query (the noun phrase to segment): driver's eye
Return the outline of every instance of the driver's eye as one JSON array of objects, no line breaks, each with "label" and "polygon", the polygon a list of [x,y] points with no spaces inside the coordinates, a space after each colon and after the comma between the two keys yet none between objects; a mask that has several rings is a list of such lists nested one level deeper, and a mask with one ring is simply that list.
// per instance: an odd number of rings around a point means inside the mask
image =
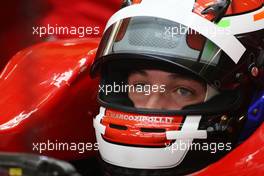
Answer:
[{"label": "driver's eye", "polygon": [[135,89],[140,89],[141,90],[142,89],[147,85],[149,84],[143,82],[139,82],[134,84],[133,85]]},{"label": "driver's eye", "polygon": [[181,87],[177,88],[173,91],[179,95],[183,96],[184,97],[189,97],[193,95],[193,92],[187,88]]}]

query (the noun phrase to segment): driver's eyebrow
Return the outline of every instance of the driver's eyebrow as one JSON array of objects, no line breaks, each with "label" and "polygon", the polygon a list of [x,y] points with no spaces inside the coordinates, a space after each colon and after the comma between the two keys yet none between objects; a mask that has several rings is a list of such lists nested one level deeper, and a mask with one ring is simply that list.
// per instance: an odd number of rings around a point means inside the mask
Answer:
[{"label": "driver's eyebrow", "polygon": [[144,76],[148,76],[148,73],[146,71],[142,70],[136,70],[132,72],[131,71],[130,75],[133,74],[139,74]]},{"label": "driver's eyebrow", "polygon": [[172,79],[178,80],[177,79],[179,80],[180,79],[182,80],[193,81],[203,85],[205,88],[206,86],[206,82],[205,82],[202,80],[200,80],[196,78],[194,78],[188,75],[185,75],[176,73],[172,73],[168,76]]},{"label": "driver's eyebrow", "polygon": [[176,73],[172,73],[168,75],[170,76],[169,77],[173,79],[180,79],[178,78],[182,79],[191,80],[196,81],[196,80],[189,76],[181,74]]}]

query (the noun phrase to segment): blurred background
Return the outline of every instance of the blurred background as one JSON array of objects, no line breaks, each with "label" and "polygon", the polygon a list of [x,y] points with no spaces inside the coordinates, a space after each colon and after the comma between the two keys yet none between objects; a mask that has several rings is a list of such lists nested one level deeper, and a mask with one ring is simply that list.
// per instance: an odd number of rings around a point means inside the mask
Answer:
[{"label": "blurred background", "polygon": [[[46,41],[76,38],[80,38],[79,35],[69,35],[63,34],[45,35],[41,37],[37,35],[33,35],[33,27],[37,27],[50,25],[51,26],[83,27],[99,27],[99,34],[86,35],[85,37],[100,37],[102,34],[107,21],[113,13],[114,14],[121,6],[123,0],[7,0],[1,1],[0,16],[0,73],[9,60],[19,51],[35,44]],[[96,158],[89,158],[86,160],[72,162],[81,174],[98,175],[98,171],[100,168]],[[0,175],[3,175],[0,167]],[[87,166],[89,162],[90,167]]]},{"label": "blurred background", "polygon": [[33,27],[40,26],[47,26],[48,24],[52,26],[58,25],[59,26],[71,26],[78,27],[82,26],[91,27],[99,27],[100,31],[99,35],[89,35],[89,37],[97,37],[102,35],[107,19],[121,7],[122,0],[9,0],[1,2],[0,19],[1,24],[0,31],[0,72],[13,55],[22,49],[39,42],[50,40],[73,38],[77,38],[80,36],[72,35],[57,35],[40,37],[36,35],[33,35]]}]

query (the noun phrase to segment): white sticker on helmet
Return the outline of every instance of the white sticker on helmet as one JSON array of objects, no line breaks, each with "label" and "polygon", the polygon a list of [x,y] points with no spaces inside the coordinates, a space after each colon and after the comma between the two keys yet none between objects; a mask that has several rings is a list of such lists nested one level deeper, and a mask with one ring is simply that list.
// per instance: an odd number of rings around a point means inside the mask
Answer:
[{"label": "white sticker on helmet", "polygon": [[100,107],[100,109],[99,113],[93,121],[94,128],[102,134],[104,135],[105,133],[106,128],[105,126],[101,124],[101,121],[105,114],[105,111],[106,109],[102,107]]},{"label": "white sticker on helmet", "polygon": [[215,96],[216,95],[220,93],[215,89],[217,88],[214,88],[208,84],[207,85],[206,93],[204,101],[205,102],[209,100]]},{"label": "white sticker on helmet", "polygon": [[172,131],[167,131],[166,133],[166,137],[168,140],[183,139],[206,139],[207,137],[207,131],[205,130],[198,130],[200,119],[201,121],[201,116],[187,116],[181,129],[182,130]]},{"label": "white sticker on helmet", "polygon": [[[141,4],[132,5],[122,9],[113,15],[110,19],[107,24],[106,29],[115,23],[123,19],[131,17],[142,16],[154,17],[161,18],[176,22],[184,25],[189,27],[194,30],[200,33],[209,39],[213,42],[220,48],[236,63],[237,63],[244,53],[246,49],[237,38],[232,35],[231,33],[224,29],[219,27],[213,23],[202,17],[196,14],[191,11],[188,5],[181,5],[177,0],[173,1],[171,0],[165,1],[167,2],[161,1],[147,1]],[[193,5],[195,3],[192,1]]]}]

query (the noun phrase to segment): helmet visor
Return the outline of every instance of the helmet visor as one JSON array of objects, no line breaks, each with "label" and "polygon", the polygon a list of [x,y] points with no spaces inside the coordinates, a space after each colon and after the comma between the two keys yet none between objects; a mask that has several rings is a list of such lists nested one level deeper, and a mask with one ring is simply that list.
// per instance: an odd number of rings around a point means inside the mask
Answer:
[{"label": "helmet visor", "polygon": [[[201,76],[209,82],[213,82],[215,78],[228,68],[223,68],[222,65],[229,66],[234,65],[233,61],[223,53],[223,52],[219,47],[196,31],[188,27],[176,22],[174,22],[164,19],[152,17],[134,17],[130,18],[127,18],[114,24],[106,30],[97,52],[96,61],[91,70],[93,76],[102,63],[111,57],[111,59],[116,58],[112,55],[128,54],[143,55],[152,55],[157,57],[161,60],[164,60],[180,66],[196,74]],[[128,59],[125,56],[124,59]]]},{"label": "helmet visor", "polygon": [[[121,20],[107,29],[101,42],[96,56],[96,60],[91,69],[92,76],[101,68],[102,80],[98,98],[104,102],[132,107],[146,108],[146,99],[151,99],[151,93],[155,91],[162,92],[162,96],[168,99],[162,99],[168,102],[180,103],[184,102],[178,96],[191,94],[191,88],[196,90],[197,97],[199,94],[198,88],[204,94],[199,97],[199,101],[192,101],[176,108],[169,108],[171,110],[178,110],[186,106],[196,104],[203,103],[206,95],[206,85],[211,85],[218,84],[221,77],[222,73],[229,69],[225,65],[229,67],[235,63],[216,45],[205,37],[190,28],[179,23],[159,18],[151,17],[134,17]],[[186,84],[180,85],[176,85],[171,89],[160,82],[156,85],[151,82],[144,83],[131,80],[131,77],[139,75],[146,75],[150,78],[156,77],[153,71],[161,70],[167,74],[172,74],[176,75],[177,82],[185,80],[191,81],[190,89],[186,89]],[[168,108],[164,107],[151,107],[147,109],[159,110]],[[141,103],[134,103],[137,99]],[[159,77],[161,72],[156,72]],[[178,86],[179,89],[172,89]],[[234,99],[226,101],[232,102]]]}]

